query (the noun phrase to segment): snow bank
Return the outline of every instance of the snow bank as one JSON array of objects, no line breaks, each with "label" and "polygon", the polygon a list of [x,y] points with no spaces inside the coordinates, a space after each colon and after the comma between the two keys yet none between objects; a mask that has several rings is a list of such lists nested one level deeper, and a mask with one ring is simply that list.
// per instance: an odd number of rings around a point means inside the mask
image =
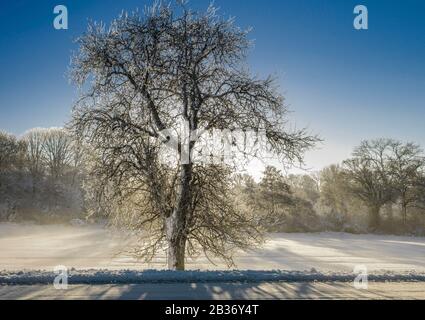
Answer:
[{"label": "snow bank", "polygon": [[[307,271],[295,271],[277,270],[269,271],[247,270],[219,271],[184,271],[150,270],[139,271],[133,270],[99,270],[95,269],[83,270],[79,270],[71,269],[68,274],[68,284],[132,284],[155,283],[195,283],[217,282],[221,283],[226,282],[350,282],[354,281],[356,275],[352,273],[330,272],[319,272],[315,270]],[[0,271],[0,285],[22,285],[45,284],[52,284],[57,274],[49,271],[26,271]],[[419,273],[414,271],[397,273],[393,271],[382,271],[372,273],[368,275],[368,280],[377,282],[394,281],[414,282],[421,281],[425,281],[425,273]]]}]

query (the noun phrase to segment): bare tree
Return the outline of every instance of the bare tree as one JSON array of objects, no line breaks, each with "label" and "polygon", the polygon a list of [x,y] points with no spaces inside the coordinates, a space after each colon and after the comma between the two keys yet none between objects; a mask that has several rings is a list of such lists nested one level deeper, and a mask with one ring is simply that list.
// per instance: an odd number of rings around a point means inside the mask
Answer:
[{"label": "bare tree", "polygon": [[393,192],[392,177],[389,166],[389,157],[391,156],[393,140],[387,139],[376,139],[378,140],[364,141],[354,150],[352,158],[343,162],[347,180],[349,181],[349,189],[353,194],[365,203],[369,211],[369,229],[376,230],[380,225],[380,211],[383,205],[392,200],[394,195]]},{"label": "bare tree", "polygon": [[70,135],[64,128],[36,128],[25,133],[22,139],[25,143],[27,150],[27,164],[34,181],[37,182],[47,169],[50,175],[50,176],[56,179],[63,175],[67,166],[71,165],[74,159],[74,155],[76,152]]},{"label": "bare tree", "polygon": [[21,170],[24,164],[25,145],[22,141],[18,141],[15,136],[2,131],[0,131],[0,201],[2,201],[6,190],[11,182],[10,180],[14,180],[12,176],[17,173]]},{"label": "bare tree", "polygon": [[267,216],[275,218],[279,216],[277,211],[279,211],[279,207],[286,206],[292,203],[291,194],[291,190],[285,179],[279,170],[272,166],[267,166],[264,171],[262,179],[259,185],[263,201],[257,201],[262,203]]},{"label": "bare tree", "polygon": [[44,141],[44,129],[39,128],[35,128],[30,130],[23,135],[22,139],[26,146],[26,164],[31,176],[32,183],[33,195],[36,191],[37,185],[44,173],[43,145]]},{"label": "bare tree", "polygon": [[320,175],[320,200],[323,205],[330,208],[332,212],[337,212],[344,215],[348,213],[346,194],[346,183],[343,172],[342,168],[338,165],[332,165],[321,170]]},{"label": "bare tree", "polygon": [[15,168],[19,168],[22,164],[22,157],[24,148],[24,144],[17,140],[16,137],[0,130],[0,174]]},{"label": "bare tree", "polygon": [[[195,165],[192,158],[197,145],[197,139],[184,140],[173,137],[172,132],[178,132],[184,123],[190,134],[222,129],[264,131],[268,144],[275,155],[288,162],[301,161],[303,152],[314,145],[317,139],[306,134],[305,130],[291,131],[287,129],[286,109],[272,79],[259,79],[252,77],[243,65],[249,44],[247,33],[236,27],[231,20],[222,20],[211,5],[205,13],[192,12],[183,5],[176,8],[160,4],[149,8],[142,17],[137,13],[129,15],[124,13],[108,27],[93,23],[78,41],[80,50],[73,60],[72,79],[81,86],[89,79],[93,80],[75,108],[71,128],[88,143],[98,164],[94,166],[96,174],[103,178],[103,184],[116,198],[131,194],[140,200],[140,216],[146,216],[138,222],[139,227],[149,225],[148,231],[154,235],[150,248],[158,249],[165,240],[168,254],[169,269],[184,269],[185,253],[196,247],[222,257],[226,255],[224,243],[229,242],[242,247],[250,242],[252,232],[247,232],[245,240],[229,230],[247,229],[248,219],[237,213],[229,198],[224,193],[227,179],[226,166]],[[178,153],[174,158],[170,156],[166,146],[172,141]]]},{"label": "bare tree", "polygon": [[409,207],[414,206],[421,197],[421,179],[425,165],[425,160],[422,149],[418,145],[411,143],[403,143],[399,141],[392,141],[391,146],[391,154],[389,158],[389,167],[390,173],[393,177],[393,187],[397,196],[396,199],[400,201],[404,226],[406,226],[407,220],[407,212]]},{"label": "bare tree", "polygon": [[422,172],[419,178],[415,187],[415,201],[412,206],[419,210],[422,214],[425,214],[425,173],[423,172]]},{"label": "bare tree", "polygon": [[62,128],[50,128],[43,131],[42,143],[42,147],[43,157],[45,164],[49,171],[52,178],[57,179],[65,174],[65,170],[71,163],[73,159],[73,146],[72,141],[70,136],[66,130]]}]

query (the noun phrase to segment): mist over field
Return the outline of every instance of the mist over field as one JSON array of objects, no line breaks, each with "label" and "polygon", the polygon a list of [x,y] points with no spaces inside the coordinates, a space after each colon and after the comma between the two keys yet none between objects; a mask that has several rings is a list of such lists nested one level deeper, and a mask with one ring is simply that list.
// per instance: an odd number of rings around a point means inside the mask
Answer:
[{"label": "mist over field", "polygon": [[[327,233],[277,233],[269,234],[264,245],[257,249],[236,252],[235,257],[236,268],[242,270],[280,270],[301,271],[344,272],[351,273],[356,265],[366,265],[371,273],[376,272],[391,271],[395,273],[412,272],[425,273],[425,238],[417,237],[351,234],[329,232]],[[78,226],[22,224],[2,223],[0,227],[0,266],[6,270],[53,270],[53,266],[62,265],[77,269],[141,270],[158,269],[163,270],[167,268],[165,252],[159,252],[151,262],[144,263],[129,255],[126,251],[136,239],[129,237],[127,232],[107,229],[101,225],[86,225]],[[214,266],[204,255],[187,259],[187,270],[225,270],[227,266],[218,260]]]}]

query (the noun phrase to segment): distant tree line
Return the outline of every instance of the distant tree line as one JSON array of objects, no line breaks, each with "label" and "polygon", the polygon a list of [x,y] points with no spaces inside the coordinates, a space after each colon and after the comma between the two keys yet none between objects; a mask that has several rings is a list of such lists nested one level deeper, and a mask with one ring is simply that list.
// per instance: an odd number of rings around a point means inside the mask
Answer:
[{"label": "distant tree line", "polygon": [[258,184],[249,176],[240,176],[238,181],[239,195],[248,208],[257,212],[260,224],[270,231],[326,231],[375,232],[425,234],[425,157],[419,145],[388,139],[378,139],[363,142],[353,150],[352,157],[344,161],[339,165],[332,165],[316,173],[300,175],[284,175],[274,167],[267,167],[261,180]]},{"label": "distant tree line", "polygon": [[[353,150],[352,157],[337,165],[331,165],[318,172],[302,174],[284,174],[272,165],[266,168],[260,181],[256,181],[248,174],[230,174],[232,182],[222,187],[221,193],[232,196],[240,209],[256,222],[257,226],[269,232],[313,232],[318,231],[379,232],[403,234],[425,234],[425,156],[419,145],[388,139],[364,141]],[[98,185],[102,183],[86,173],[98,163],[87,149],[83,152],[83,147],[63,128],[32,129],[19,138],[4,132],[0,132],[0,220],[5,221],[33,220],[44,223],[67,222],[76,217],[107,218],[109,213],[123,203],[115,203],[111,195],[99,194],[105,190]],[[208,196],[219,196],[214,185],[210,190]],[[220,172],[210,168],[212,177]],[[137,212],[150,209],[137,206]]]},{"label": "distant tree line", "polygon": [[73,140],[66,130],[61,128],[51,128],[47,129],[37,128],[27,132],[19,139],[12,135],[4,132],[0,132],[0,219],[9,221],[32,220],[49,223],[67,220],[71,217],[81,216],[83,210],[82,167],[80,150],[77,143]]}]

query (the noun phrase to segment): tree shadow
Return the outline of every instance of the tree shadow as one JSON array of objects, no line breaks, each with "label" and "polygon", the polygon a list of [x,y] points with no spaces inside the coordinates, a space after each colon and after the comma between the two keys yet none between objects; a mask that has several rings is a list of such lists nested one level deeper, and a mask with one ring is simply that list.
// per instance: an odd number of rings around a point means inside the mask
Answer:
[{"label": "tree shadow", "polygon": [[250,262],[255,265],[268,267],[263,269],[307,270],[314,268],[321,270],[339,270],[352,271],[352,266],[360,264],[369,265],[375,269],[381,269],[406,270],[407,265],[411,269],[425,269],[425,243],[424,238],[416,238],[392,236],[385,237],[369,235],[354,235],[343,233],[334,233],[330,234],[314,234],[310,237],[305,235],[289,234],[279,235],[284,239],[290,241],[290,244],[282,244],[277,247],[265,247],[259,252],[253,252],[237,258],[237,262]]},{"label": "tree shadow", "polygon": [[[356,290],[350,283],[325,283],[303,282],[299,283],[281,282],[277,282],[271,283],[263,282],[261,283],[193,283],[167,284],[133,285],[129,286],[119,294],[113,294],[117,288],[112,287],[101,296],[96,296],[96,299],[110,299],[133,300],[289,300],[312,299],[367,299],[371,297],[371,293],[367,291]],[[374,294],[374,298],[383,298]]]}]

